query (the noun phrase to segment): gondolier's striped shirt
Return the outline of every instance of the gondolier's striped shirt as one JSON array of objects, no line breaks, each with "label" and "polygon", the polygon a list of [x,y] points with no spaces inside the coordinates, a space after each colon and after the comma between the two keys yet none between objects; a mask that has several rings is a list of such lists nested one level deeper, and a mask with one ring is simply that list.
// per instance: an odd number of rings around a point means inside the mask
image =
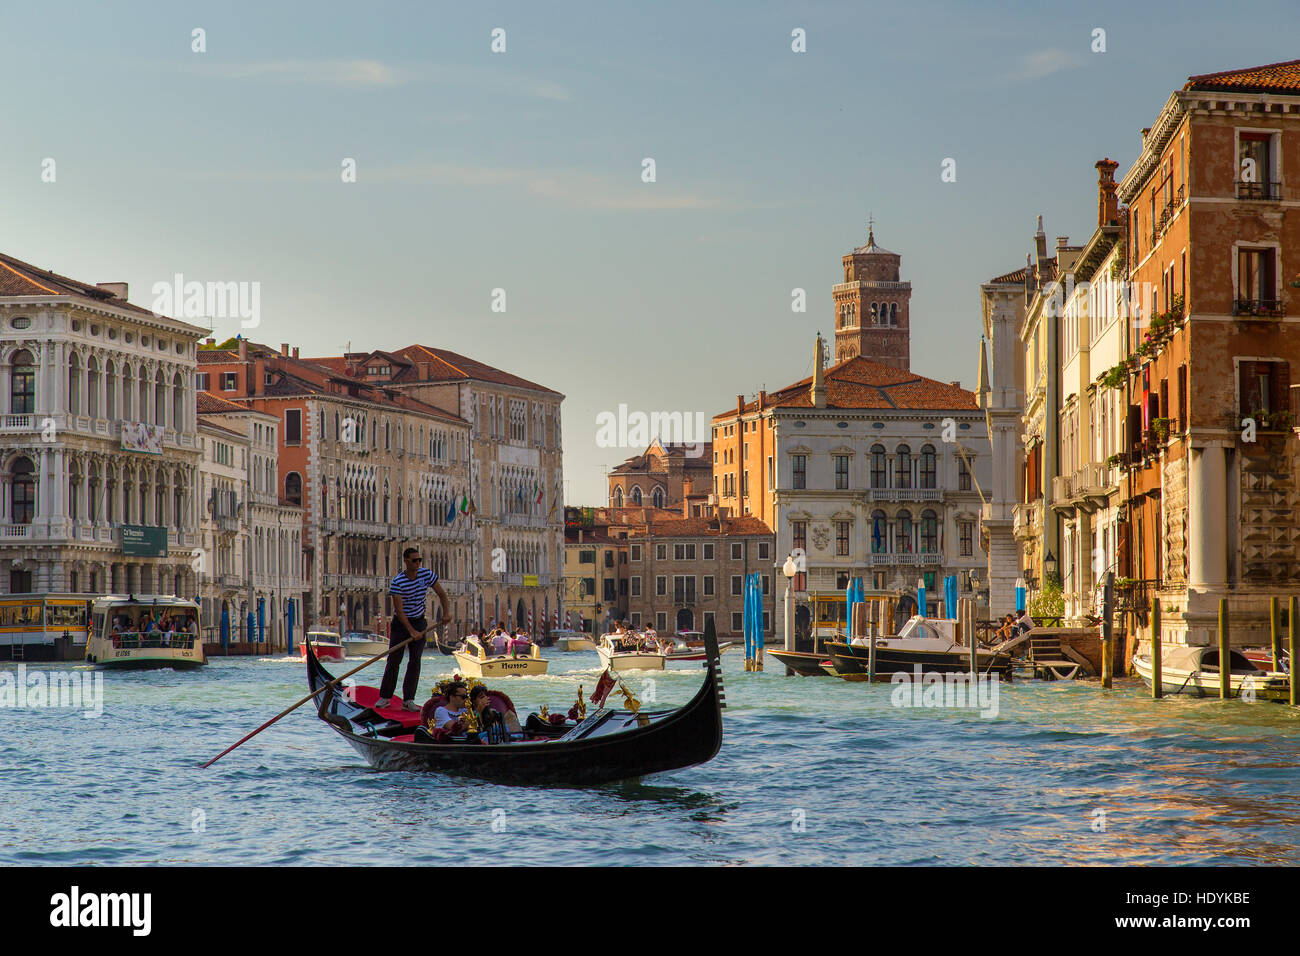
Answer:
[{"label": "gondolier's striped shirt", "polygon": [[405,571],[399,572],[390,582],[389,593],[400,598],[402,609],[408,619],[421,618],[425,617],[426,603],[425,599],[427,591],[433,588],[438,579],[437,574],[428,568],[421,567],[414,578],[408,577]]}]

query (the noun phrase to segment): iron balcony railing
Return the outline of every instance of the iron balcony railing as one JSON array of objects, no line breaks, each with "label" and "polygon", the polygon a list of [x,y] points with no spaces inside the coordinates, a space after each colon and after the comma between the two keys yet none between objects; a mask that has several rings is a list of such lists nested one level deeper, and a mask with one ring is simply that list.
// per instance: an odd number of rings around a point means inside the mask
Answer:
[{"label": "iron balcony railing", "polygon": [[1246,200],[1281,200],[1281,182],[1253,182],[1237,181],[1236,186],[1236,198]]},{"label": "iron balcony railing", "polygon": [[1238,299],[1234,301],[1233,314],[1239,316],[1251,316],[1277,318],[1283,317],[1286,313],[1284,300],[1275,298],[1269,299]]}]

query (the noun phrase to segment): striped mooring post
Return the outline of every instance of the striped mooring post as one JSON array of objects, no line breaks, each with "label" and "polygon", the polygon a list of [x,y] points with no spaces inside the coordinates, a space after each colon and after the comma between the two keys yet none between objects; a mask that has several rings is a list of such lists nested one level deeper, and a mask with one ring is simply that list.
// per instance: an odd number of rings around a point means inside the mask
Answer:
[{"label": "striped mooring post", "polygon": [[1221,598],[1219,605],[1219,627],[1218,631],[1219,645],[1220,698],[1224,700],[1231,698],[1230,673],[1230,644],[1228,603],[1226,598]]},{"label": "striped mooring post", "polygon": [[1162,677],[1161,605],[1160,599],[1156,598],[1152,602],[1151,621],[1151,646],[1152,690],[1153,699],[1163,698]]}]

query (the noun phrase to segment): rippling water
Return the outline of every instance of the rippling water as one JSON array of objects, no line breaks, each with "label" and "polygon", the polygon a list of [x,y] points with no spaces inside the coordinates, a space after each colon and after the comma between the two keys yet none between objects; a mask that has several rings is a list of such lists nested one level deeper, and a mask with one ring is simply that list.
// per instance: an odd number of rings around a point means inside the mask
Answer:
[{"label": "rippling water", "polygon": [[[420,774],[374,772],[305,706],[206,770],[196,767],[306,693],[304,666],[293,659],[217,658],[197,673],[163,671],[104,674],[104,716],[91,720],[69,710],[2,710],[0,862],[24,864],[444,864],[449,855],[515,864],[1093,864],[1114,863],[1275,864],[1300,862],[1299,715],[1286,705],[1177,698],[1152,702],[1139,683],[1121,683],[1109,694],[1092,684],[1021,682],[1000,686],[999,716],[984,720],[974,711],[894,708],[890,686],[744,672],[735,653],[723,655],[728,699],[723,749],[711,763],[636,783],[585,789],[532,789]],[[600,669],[596,654],[549,652],[551,675],[499,680],[523,712],[544,704],[567,709],[581,681],[589,692]],[[692,695],[704,673],[698,663],[678,663],[656,679],[657,706],[681,704]],[[420,686],[450,673],[450,658],[427,655]]]}]

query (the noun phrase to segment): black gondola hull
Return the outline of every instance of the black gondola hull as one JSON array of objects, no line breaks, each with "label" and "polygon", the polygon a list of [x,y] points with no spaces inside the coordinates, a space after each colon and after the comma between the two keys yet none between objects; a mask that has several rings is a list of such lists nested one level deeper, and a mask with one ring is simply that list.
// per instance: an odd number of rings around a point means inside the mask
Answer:
[{"label": "black gondola hull", "polygon": [[[650,720],[649,726],[639,726],[637,716],[628,711],[610,711],[592,715],[589,736],[576,737],[585,729],[581,725],[568,736],[559,739],[502,744],[432,743],[397,741],[365,732],[367,725],[361,718],[374,715],[331,687],[320,694],[318,714],[373,767],[380,770],[420,771],[462,775],[508,784],[587,786],[638,778],[707,762],[717,754],[722,740],[721,710],[723,702],[715,636],[704,682],[690,702],[674,711],[642,711]],[[308,678],[312,691],[324,686],[332,679],[308,649]]]},{"label": "black gondola hull", "polygon": [[[876,651],[875,674],[877,679],[889,680],[894,673],[902,672],[911,674],[918,665],[922,673],[968,673],[970,669],[969,653],[916,651],[878,646]],[[867,675],[869,665],[868,648],[833,642],[827,645],[827,653],[838,675]],[[1005,654],[993,655],[980,651],[976,662],[981,673],[1001,674],[1010,670],[1010,656]]]}]

